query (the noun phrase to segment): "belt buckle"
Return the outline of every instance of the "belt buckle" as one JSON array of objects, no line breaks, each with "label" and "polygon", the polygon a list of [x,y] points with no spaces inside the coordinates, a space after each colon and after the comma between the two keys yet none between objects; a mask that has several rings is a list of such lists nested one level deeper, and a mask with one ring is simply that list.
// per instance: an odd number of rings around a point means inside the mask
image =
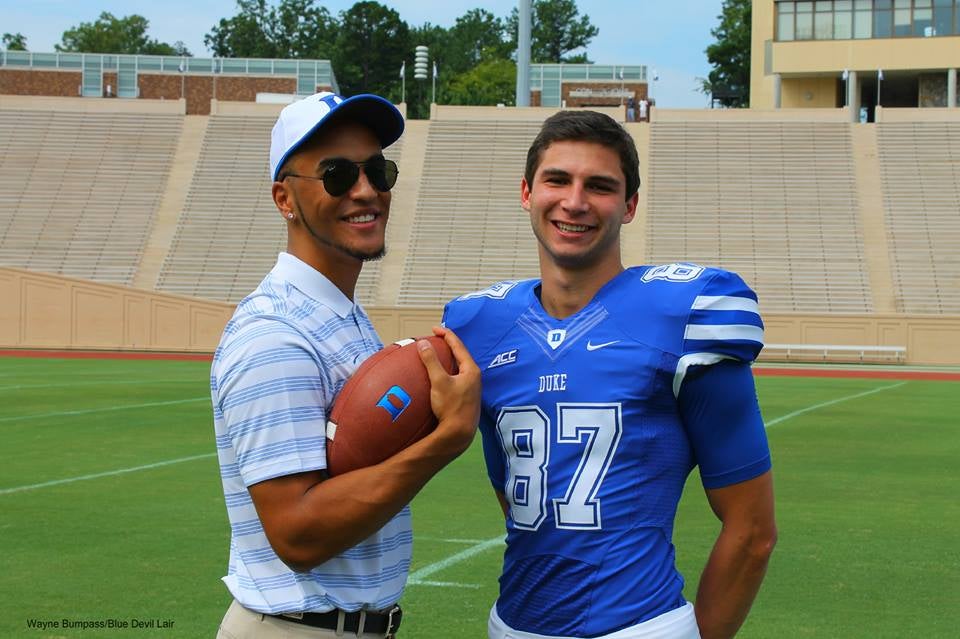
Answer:
[{"label": "belt buckle", "polygon": [[[388,613],[387,623],[387,627],[385,635],[387,637],[392,637],[396,630],[397,629],[394,625],[394,615],[401,612],[400,606],[395,604]],[[397,624],[399,626],[399,618]]]}]

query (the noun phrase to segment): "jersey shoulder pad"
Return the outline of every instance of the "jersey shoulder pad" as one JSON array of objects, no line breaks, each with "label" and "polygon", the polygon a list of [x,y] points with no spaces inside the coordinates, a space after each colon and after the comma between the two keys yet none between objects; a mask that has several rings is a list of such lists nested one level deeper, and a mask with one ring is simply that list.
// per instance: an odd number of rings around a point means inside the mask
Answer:
[{"label": "jersey shoulder pad", "polygon": [[501,337],[497,328],[501,327],[505,330],[513,324],[513,319],[525,310],[529,304],[528,292],[539,280],[527,280],[515,281],[511,280],[496,283],[485,289],[463,295],[447,303],[444,309],[442,324],[456,333],[464,342],[474,356],[481,354],[487,342],[495,341]]},{"label": "jersey shoulder pad", "polygon": [[[763,327],[756,294],[737,273],[717,268],[682,262],[663,265],[635,267],[631,269],[639,276],[639,292],[635,302],[655,311],[650,320],[655,323],[666,322],[675,327],[671,341],[681,355],[694,358],[700,353],[706,361],[693,363],[710,363],[724,359],[733,359],[750,362],[756,358],[763,344]],[[670,331],[668,327],[663,327],[664,332]]]},{"label": "jersey shoulder pad", "polygon": [[763,346],[764,327],[760,313],[757,295],[737,273],[720,269],[712,268],[707,270],[704,285],[692,299],[684,336],[683,350],[684,356],[702,353],[711,353],[723,358],[751,362],[755,360]]}]

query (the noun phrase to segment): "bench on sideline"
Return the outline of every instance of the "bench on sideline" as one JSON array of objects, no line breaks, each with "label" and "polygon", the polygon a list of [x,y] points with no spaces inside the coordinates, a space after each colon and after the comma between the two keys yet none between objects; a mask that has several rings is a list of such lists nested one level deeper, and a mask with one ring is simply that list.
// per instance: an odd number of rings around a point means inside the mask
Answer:
[{"label": "bench on sideline", "polygon": [[852,345],[785,344],[765,344],[762,352],[761,359],[781,359],[789,361],[809,361],[813,360],[829,362],[887,362],[904,363],[906,359],[906,346]]}]

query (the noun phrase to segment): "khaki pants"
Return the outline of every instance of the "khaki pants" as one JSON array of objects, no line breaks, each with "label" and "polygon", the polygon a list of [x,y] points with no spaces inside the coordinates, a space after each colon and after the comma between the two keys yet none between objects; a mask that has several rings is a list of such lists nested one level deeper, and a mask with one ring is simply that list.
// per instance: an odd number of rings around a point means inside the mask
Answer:
[{"label": "khaki pants", "polygon": [[[277,618],[252,611],[233,601],[220,624],[216,639],[290,639],[341,638],[357,637],[355,633],[345,632],[339,636],[333,629],[316,628]],[[383,639],[383,635],[364,633],[359,637],[368,638],[379,637]]]}]

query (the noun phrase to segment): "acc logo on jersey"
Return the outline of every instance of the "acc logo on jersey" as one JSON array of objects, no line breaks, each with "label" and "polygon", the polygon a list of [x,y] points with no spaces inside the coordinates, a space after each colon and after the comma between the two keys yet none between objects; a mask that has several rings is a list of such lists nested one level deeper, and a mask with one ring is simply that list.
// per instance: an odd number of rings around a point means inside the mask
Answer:
[{"label": "acc logo on jersey", "polygon": [[518,284],[518,281],[500,281],[483,290],[463,295],[457,300],[466,300],[484,297],[495,299],[504,299],[509,291]]},{"label": "acc logo on jersey", "polygon": [[671,264],[653,267],[647,270],[641,278],[643,282],[650,282],[656,280],[664,280],[674,282],[688,282],[694,280],[704,272],[704,268],[695,264],[687,263],[675,263]]},{"label": "acc logo on jersey", "polygon": [[518,349],[514,349],[509,351],[498,354],[491,362],[486,369],[489,369],[514,363],[517,361],[517,357]]}]

